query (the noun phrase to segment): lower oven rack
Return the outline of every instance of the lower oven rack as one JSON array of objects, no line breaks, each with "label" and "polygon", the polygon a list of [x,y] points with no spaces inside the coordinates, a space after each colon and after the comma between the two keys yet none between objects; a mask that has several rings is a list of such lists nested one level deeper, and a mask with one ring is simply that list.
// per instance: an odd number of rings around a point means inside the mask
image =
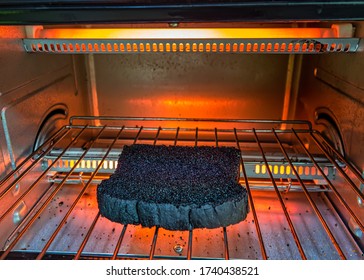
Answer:
[{"label": "lower oven rack", "polygon": [[[72,117],[69,124],[61,129],[20,163],[15,170],[3,178],[0,185],[0,259],[7,259],[170,259],[363,259],[363,243],[364,197],[362,192],[364,180],[359,171],[339,153],[306,121],[248,120],[109,117]],[[186,231],[168,231],[158,227],[150,228],[112,223],[99,215],[96,200],[96,187],[100,180],[107,178],[116,167],[117,156],[121,153],[123,145],[145,143],[157,145],[200,145],[233,146],[242,150],[240,183],[248,190],[250,212],[246,220],[236,225],[215,229],[197,229]]]}]

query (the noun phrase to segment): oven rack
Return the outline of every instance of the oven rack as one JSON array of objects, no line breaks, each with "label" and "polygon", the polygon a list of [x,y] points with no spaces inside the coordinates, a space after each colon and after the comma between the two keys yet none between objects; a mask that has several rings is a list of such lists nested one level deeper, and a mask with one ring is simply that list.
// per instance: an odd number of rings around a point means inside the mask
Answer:
[{"label": "oven rack", "polygon": [[[97,117],[72,117],[69,125],[62,128],[22,162],[0,182],[0,200],[3,204],[0,214],[0,228],[8,227],[7,237],[2,249],[0,258],[51,258],[164,259],[187,259],[284,258],[313,259],[322,258],[357,259],[363,258],[361,239],[363,231],[363,205],[364,197],[362,191],[364,180],[359,171],[338,152],[306,121],[247,120],[196,119]],[[248,191],[250,207],[250,219],[239,224],[214,230],[193,230],[175,233],[159,228],[139,228],[133,225],[108,224],[106,228],[119,236],[111,246],[114,250],[91,250],[90,246],[94,241],[93,231],[97,231],[98,223],[107,223],[94,206],[89,212],[78,208],[80,203],[84,205],[88,199],[95,199],[95,181],[109,156],[124,145],[135,143],[165,144],[176,145],[229,145],[237,147],[242,151],[241,166],[241,183]],[[29,239],[36,239],[36,233],[45,225],[41,223],[45,212],[53,207],[58,211],[65,202],[58,199],[60,192],[75,192],[74,199],[58,219],[52,229],[47,231],[47,237],[31,243]],[[254,153],[260,153],[260,166],[265,166],[265,181],[272,191],[266,192],[254,188],[256,178],[252,178],[247,174],[246,160],[252,158],[243,156],[251,150],[251,146],[255,146]],[[270,158],[277,157],[278,149],[283,163],[289,166],[294,177],[295,189],[300,188],[300,192],[293,192],[288,188],[282,189],[280,175],[271,164]],[[296,164],[297,149],[306,154],[306,162],[310,161],[322,178],[316,182],[305,177]],[[61,239],[67,239],[65,232],[72,226],[72,220],[87,220],[88,224],[84,228],[75,246],[69,249]],[[67,152],[77,147],[79,155],[70,170],[61,172],[52,170]],[[103,146],[103,152],[92,172],[76,172],[82,161],[86,159],[88,153],[100,153],[99,146]],[[121,250],[130,243],[128,234],[141,235],[148,231],[149,238],[138,238],[144,252],[130,252]],[[219,256],[205,255],[207,249],[217,237],[221,244]],[[43,188],[33,205],[26,199],[36,187],[48,183],[48,188]],[[164,240],[166,235],[179,235],[180,242],[167,249]],[[251,245],[237,241],[236,235],[240,238],[247,227]],[[82,177],[76,188],[68,180],[74,176]],[[272,216],[267,214],[267,200],[277,212]],[[285,246],[278,251],[272,244],[281,240]],[[242,245],[250,247],[250,255],[239,254],[243,250]],[[311,191],[310,184],[325,191],[315,194]],[[313,148],[307,143],[313,143],[316,149],[315,154],[309,151]],[[59,179],[49,183],[50,174]],[[338,176],[334,176],[324,169],[336,171]],[[198,246],[202,242],[206,248],[201,251]],[[49,160],[53,155],[57,154],[56,159]],[[86,135],[86,141],[82,141],[82,135]]]}]

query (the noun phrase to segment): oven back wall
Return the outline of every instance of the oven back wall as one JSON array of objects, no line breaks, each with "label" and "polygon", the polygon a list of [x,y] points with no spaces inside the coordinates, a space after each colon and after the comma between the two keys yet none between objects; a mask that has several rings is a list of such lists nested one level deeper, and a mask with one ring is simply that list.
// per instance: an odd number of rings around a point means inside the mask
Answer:
[{"label": "oven back wall", "polygon": [[161,117],[168,117],[257,118],[280,119],[282,114],[288,55],[248,55],[193,53],[154,53],[152,54],[105,55],[95,55],[94,58],[99,109],[100,115],[146,116]]}]

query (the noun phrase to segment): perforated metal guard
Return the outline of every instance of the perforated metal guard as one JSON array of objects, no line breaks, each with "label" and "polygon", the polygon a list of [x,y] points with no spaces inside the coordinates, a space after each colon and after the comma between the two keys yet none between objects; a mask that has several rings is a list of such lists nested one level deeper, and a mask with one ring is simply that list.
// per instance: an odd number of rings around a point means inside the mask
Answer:
[{"label": "perforated metal guard", "polygon": [[324,38],[300,39],[291,38],[287,39],[132,39],[48,39],[23,39],[24,48],[26,52],[47,53],[57,54],[70,53],[80,54],[85,53],[139,53],[172,52],[195,53],[205,52],[210,53],[307,53],[305,54],[336,52],[356,52],[358,48],[359,38]]}]

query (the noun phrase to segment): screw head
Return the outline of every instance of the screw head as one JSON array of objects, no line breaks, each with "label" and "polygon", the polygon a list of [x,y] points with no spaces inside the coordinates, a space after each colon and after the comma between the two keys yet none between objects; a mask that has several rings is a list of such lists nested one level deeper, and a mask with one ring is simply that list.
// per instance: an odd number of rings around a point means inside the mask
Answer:
[{"label": "screw head", "polygon": [[183,246],[179,244],[176,244],[173,248],[176,253],[181,254],[183,251]]},{"label": "screw head", "polygon": [[173,23],[169,23],[169,27],[175,28],[179,26],[179,23],[175,22],[171,22]]}]

